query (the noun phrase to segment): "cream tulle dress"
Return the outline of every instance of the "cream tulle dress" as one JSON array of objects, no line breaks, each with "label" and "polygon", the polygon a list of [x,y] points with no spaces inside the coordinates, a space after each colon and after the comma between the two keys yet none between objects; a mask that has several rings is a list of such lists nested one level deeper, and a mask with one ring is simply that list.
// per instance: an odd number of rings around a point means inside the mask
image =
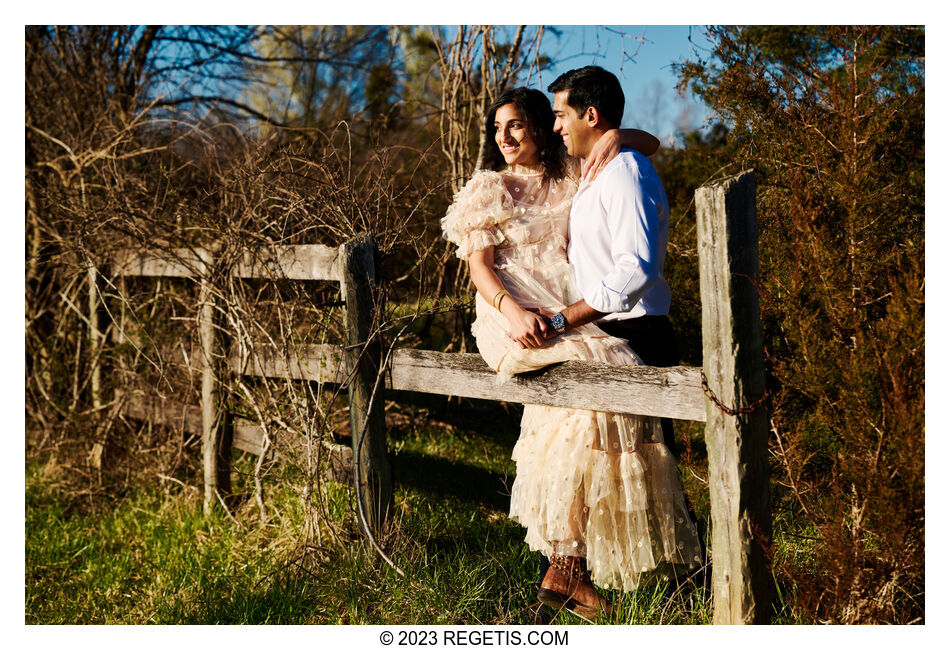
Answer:
[{"label": "cream tulle dress", "polygon": [[[695,529],[688,517],[676,463],[664,443],[658,418],[525,404],[520,436],[511,456],[516,461],[516,477],[512,488],[510,516],[527,528],[526,541],[533,551],[585,557],[594,582],[601,587],[634,590],[642,574],[662,568],[680,573],[700,564],[700,549]],[[494,245],[494,272],[521,307],[559,311],[580,298],[567,257],[568,218],[577,183],[573,176],[560,181],[545,181],[542,174],[517,165],[500,172],[479,170],[458,193],[442,221],[443,235],[458,246],[457,256],[466,260],[472,252]],[[625,341],[609,336],[592,323],[566,331],[538,349],[523,349],[508,337],[508,320],[477,294],[475,319],[472,328],[481,355],[497,372],[500,383],[516,374],[570,359],[598,361],[619,365],[643,364]]]}]

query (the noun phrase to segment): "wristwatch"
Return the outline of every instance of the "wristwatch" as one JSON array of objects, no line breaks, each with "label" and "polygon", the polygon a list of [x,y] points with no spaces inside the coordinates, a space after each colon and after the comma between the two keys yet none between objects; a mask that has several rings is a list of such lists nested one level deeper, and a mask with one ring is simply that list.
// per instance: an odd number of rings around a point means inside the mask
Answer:
[{"label": "wristwatch", "polygon": [[567,320],[563,314],[560,312],[551,317],[550,322],[551,326],[558,334],[562,334],[565,330],[567,326]]}]

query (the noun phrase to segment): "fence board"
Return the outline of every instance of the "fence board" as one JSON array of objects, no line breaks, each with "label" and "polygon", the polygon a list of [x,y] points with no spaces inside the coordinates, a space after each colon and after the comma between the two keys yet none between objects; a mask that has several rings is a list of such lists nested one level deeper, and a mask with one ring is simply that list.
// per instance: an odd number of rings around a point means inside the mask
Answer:
[{"label": "fence board", "polygon": [[299,280],[321,280],[340,281],[339,248],[320,245],[297,245],[295,246],[274,246],[259,250],[245,252],[240,263],[236,265],[232,272],[232,276],[244,278],[265,278]]},{"label": "fence board", "polygon": [[341,384],[345,383],[347,375],[341,347],[327,344],[301,345],[294,356],[274,352],[271,348],[263,346],[251,353],[242,352],[233,347],[230,356],[230,362],[232,370],[243,375],[270,378],[279,378],[288,377],[292,379]]},{"label": "fence board", "polygon": [[[699,368],[681,366],[666,368],[642,367],[621,367],[595,362],[569,361],[528,376],[518,376],[506,384],[495,384],[496,373],[476,354],[457,354],[405,348],[395,349],[386,385],[389,389],[421,392],[510,402],[539,404],[648,415],[704,422],[706,415]],[[249,356],[241,370],[242,374],[265,377],[289,376],[298,379],[341,384],[346,379],[339,346],[319,345],[300,346],[297,360],[290,360],[265,352]],[[243,364],[235,353],[231,361],[239,367]]]},{"label": "fence board", "polygon": [[[271,246],[243,253],[240,261],[231,268],[232,277],[300,280],[323,280],[340,281],[339,248],[320,245],[288,245],[284,246]],[[201,273],[203,249],[176,249],[166,254],[146,253],[128,250],[120,251],[113,256],[113,276],[178,277],[191,278]]]},{"label": "fence board", "polygon": [[[137,420],[150,422],[156,425],[179,429],[183,432],[199,436],[203,433],[202,408],[199,406],[183,404],[174,400],[157,397],[147,397],[143,395],[130,395],[125,397],[125,403],[121,411],[124,416]],[[264,440],[263,429],[253,421],[239,417],[234,417],[232,447],[258,456],[264,452]]]},{"label": "fence board", "polygon": [[262,428],[253,422],[236,416],[233,423],[232,446],[240,450],[259,456],[264,453],[264,433]]},{"label": "fence board", "polygon": [[568,361],[528,375],[518,375],[505,384],[496,384],[496,373],[476,354],[454,354],[412,349],[396,349],[393,356],[390,387],[394,389],[513,402],[580,408],[619,413],[629,413],[688,420],[705,421],[705,414],[699,369],[679,366],[669,368],[641,367],[621,367],[598,362]]},{"label": "fence board", "polygon": [[122,409],[123,415],[138,420],[150,422],[157,425],[179,429],[184,432],[196,435],[200,435],[202,431],[202,410],[200,406],[183,404],[170,399],[164,399],[159,397],[129,394],[122,395],[117,392],[117,397],[126,401]]},{"label": "fence board", "polygon": [[128,250],[117,252],[112,259],[112,273],[114,277],[131,276],[156,277],[179,277],[188,278],[193,277],[203,268],[202,253],[201,249],[177,249],[173,252],[163,256],[153,253],[147,253]]}]

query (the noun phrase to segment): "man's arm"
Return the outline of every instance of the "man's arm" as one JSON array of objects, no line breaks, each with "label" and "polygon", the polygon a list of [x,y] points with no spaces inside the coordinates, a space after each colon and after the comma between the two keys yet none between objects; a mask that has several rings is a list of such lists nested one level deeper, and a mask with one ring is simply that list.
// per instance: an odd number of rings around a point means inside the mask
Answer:
[{"label": "man's arm", "polygon": [[[660,229],[658,208],[655,202],[644,197],[638,178],[620,174],[612,174],[606,181],[602,193],[603,206],[607,214],[606,221],[613,266],[602,280],[598,291],[567,307],[562,313],[567,322],[566,330],[595,321],[612,312],[629,311],[658,279],[660,266]],[[555,335],[549,329],[547,337]]]},{"label": "man's arm", "polygon": [[[598,320],[607,314],[596,310],[589,306],[583,299],[568,306],[559,313],[564,316],[566,323],[565,330],[575,328],[588,323]],[[545,339],[549,339],[560,334],[550,326],[550,318],[554,315],[545,313],[544,315],[549,318],[549,324],[547,329],[544,334]]]},{"label": "man's arm", "polygon": [[585,293],[583,297],[591,307],[603,312],[619,312],[631,310],[646,292],[659,278],[662,266],[661,231],[659,208],[656,198],[643,184],[646,179],[635,169],[618,171],[607,176],[601,194],[602,205],[605,212],[606,232],[609,243],[612,266],[601,279],[600,286],[589,295]]}]

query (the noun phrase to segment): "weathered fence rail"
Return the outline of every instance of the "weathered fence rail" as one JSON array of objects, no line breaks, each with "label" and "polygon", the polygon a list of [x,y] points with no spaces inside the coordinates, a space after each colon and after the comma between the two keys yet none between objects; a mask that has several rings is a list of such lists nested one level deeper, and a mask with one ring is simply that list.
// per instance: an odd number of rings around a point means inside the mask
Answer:
[{"label": "weathered fence rail", "polygon": [[[496,384],[496,374],[478,354],[449,353],[397,347],[392,352],[384,377],[386,389],[491,400],[638,414],[686,420],[705,421],[706,415],[700,369],[682,366],[669,368],[641,367],[619,367],[599,362],[567,361],[530,376],[516,376],[505,384]],[[339,383],[346,377],[340,349],[332,345],[300,346],[296,357],[290,364],[283,355],[260,354],[244,359],[232,358],[232,369],[246,375],[277,378],[284,377],[321,382]]]},{"label": "weathered fence rail", "polygon": [[[765,550],[770,542],[764,366],[756,287],[758,272],[754,182],[750,171],[703,187],[696,192],[703,327],[704,364],[702,372],[697,368],[618,367],[600,363],[571,361],[497,385],[494,373],[479,356],[397,348],[384,356],[372,333],[376,266],[372,236],[363,235],[338,248],[322,246],[277,246],[245,255],[229,270],[233,277],[339,281],[347,308],[347,346],[313,345],[300,347],[293,358],[262,351],[244,352],[215,337],[213,301],[205,273],[214,260],[212,251],[181,250],[162,257],[139,253],[122,253],[113,260],[112,276],[192,277],[201,282],[199,321],[203,354],[201,408],[126,395],[126,414],[197,431],[200,422],[205,470],[205,506],[210,509],[227,480],[227,457],[231,447],[258,454],[265,450],[263,429],[246,419],[225,417],[226,408],[216,387],[226,373],[346,384],[349,390],[354,478],[363,521],[372,533],[384,526],[392,507],[392,490],[379,389],[410,391],[693,420],[706,423],[713,536],[711,547],[715,623],[767,623],[771,609],[771,579]],[[215,366],[212,360],[224,358],[226,363]]]},{"label": "weathered fence rail", "polygon": [[[231,267],[231,276],[249,279],[325,280],[340,281],[340,248],[321,245],[287,245],[269,247],[263,250],[243,253],[241,260]],[[199,249],[178,249],[164,255],[134,251],[121,251],[112,258],[112,277],[126,276],[195,278],[201,275],[208,257]]]},{"label": "weathered fence rail", "polygon": [[[201,406],[186,404],[170,399],[144,395],[123,394],[118,396],[123,402],[123,414],[127,417],[177,429],[191,434],[200,435],[203,430],[203,412]],[[254,422],[245,418],[235,417],[232,424],[233,431],[232,448],[258,455],[264,453],[264,433],[262,428]]]}]

